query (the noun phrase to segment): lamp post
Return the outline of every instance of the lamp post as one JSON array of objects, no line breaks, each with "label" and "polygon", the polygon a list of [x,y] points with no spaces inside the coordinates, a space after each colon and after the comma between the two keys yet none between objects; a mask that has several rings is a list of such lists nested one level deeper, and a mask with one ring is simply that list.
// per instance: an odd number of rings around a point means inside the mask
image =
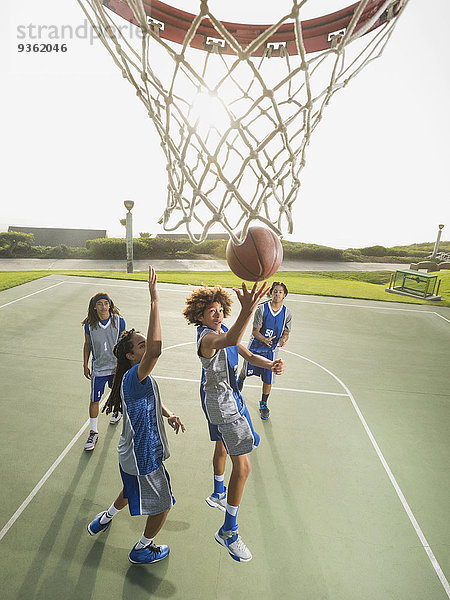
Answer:
[{"label": "lamp post", "polygon": [[124,201],[124,205],[127,210],[126,217],[126,244],[127,266],[127,273],[133,273],[133,248],[132,225],[132,215],[131,211],[134,205],[134,201],[128,200]]},{"label": "lamp post", "polygon": [[441,235],[442,231],[444,227],[444,224],[439,224],[438,227],[439,227],[438,232],[437,238],[435,244],[431,257],[431,259],[435,259],[438,252]]}]

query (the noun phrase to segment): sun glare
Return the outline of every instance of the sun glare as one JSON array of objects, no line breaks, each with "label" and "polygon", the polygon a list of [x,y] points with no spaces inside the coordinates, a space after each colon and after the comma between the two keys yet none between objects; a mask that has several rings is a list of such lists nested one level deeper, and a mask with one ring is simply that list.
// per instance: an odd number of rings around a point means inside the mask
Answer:
[{"label": "sun glare", "polygon": [[190,115],[191,122],[196,124],[198,130],[207,130],[216,129],[221,135],[230,125],[230,118],[223,102],[215,93],[204,90],[198,93],[193,100]]}]

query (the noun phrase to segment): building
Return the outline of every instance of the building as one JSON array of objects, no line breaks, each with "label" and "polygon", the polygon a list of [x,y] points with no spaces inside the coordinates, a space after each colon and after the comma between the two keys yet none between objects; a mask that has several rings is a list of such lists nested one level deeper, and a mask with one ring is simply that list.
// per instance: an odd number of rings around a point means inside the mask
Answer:
[{"label": "building", "polygon": [[31,233],[35,236],[31,245],[47,246],[54,247],[63,244],[69,247],[85,247],[87,241],[107,237],[106,230],[88,229],[45,228],[35,227],[31,227],[9,226],[8,232]]}]

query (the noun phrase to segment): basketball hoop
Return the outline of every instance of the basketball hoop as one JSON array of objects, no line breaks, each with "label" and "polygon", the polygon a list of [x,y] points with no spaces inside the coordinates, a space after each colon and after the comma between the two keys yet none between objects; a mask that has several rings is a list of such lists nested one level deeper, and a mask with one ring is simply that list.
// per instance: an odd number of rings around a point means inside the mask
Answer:
[{"label": "basketball hoop", "polygon": [[[300,21],[301,10],[308,0],[292,0],[292,9],[272,25],[255,25],[220,21],[215,17],[206,0],[199,0],[199,13],[194,15],[155,0],[78,0],[88,19],[124,76],[134,87],[156,128],[167,163],[168,188],[166,208],[160,221],[167,232],[184,226],[193,243],[201,243],[216,224],[220,224],[237,244],[242,243],[252,222],[257,220],[280,235],[293,230],[291,209],[300,189],[300,175],[306,161],[306,149],[331,97],[373,60],[380,56],[408,0],[363,0],[329,15],[304,21]],[[115,24],[113,13],[134,24],[140,33],[139,44],[135,47]],[[348,46],[357,39],[364,39],[356,52],[348,56]],[[169,60],[169,67],[160,68],[161,56]]]}]

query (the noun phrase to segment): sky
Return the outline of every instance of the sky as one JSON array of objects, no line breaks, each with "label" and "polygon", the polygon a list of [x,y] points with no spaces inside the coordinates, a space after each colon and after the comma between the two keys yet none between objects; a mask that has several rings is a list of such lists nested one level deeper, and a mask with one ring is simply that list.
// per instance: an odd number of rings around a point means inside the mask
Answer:
[{"label": "sky", "polygon": [[[25,0],[6,0],[6,17],[0,21],[1,72],[3,92],[0,98],[2,164],[0,230],[5,231],[9,226],[60,227],[107,229],[109,237],[125,235],[120,221],[125,215],[124,200],[133,200],[134,235],[147,231],[154,235],[163,231],[157,222],[165,207],[167,182],[164,156],[153,126],[130,84],[124,80],[100,41],[90,39],[90,30],[77,0]],[[302,172],[302,187],[294,207],[294,231],[284,239],[344,248],[380,244],[386,246],[436,240],[439,223],[445,224],[441,240],[450,240],[449,146],[450,132],[450,48],[447,41],[450,12],[449,0],[410,0],[381,58],[369,65],[343,90],[335,94],[309,145],[306,167]],[[246,2],[247,15],[238,13],[243,2],[211,0],[210,6],[217,5],[218,17],[227,20],[270,20],[271,2]],[[47,53],[19,52],[19,44],[48,42],[66,44],[67,52]],[[187,10],[194,0],[177,0],[172,3]],[[321,0],[323,12],[337,8]]]}]

